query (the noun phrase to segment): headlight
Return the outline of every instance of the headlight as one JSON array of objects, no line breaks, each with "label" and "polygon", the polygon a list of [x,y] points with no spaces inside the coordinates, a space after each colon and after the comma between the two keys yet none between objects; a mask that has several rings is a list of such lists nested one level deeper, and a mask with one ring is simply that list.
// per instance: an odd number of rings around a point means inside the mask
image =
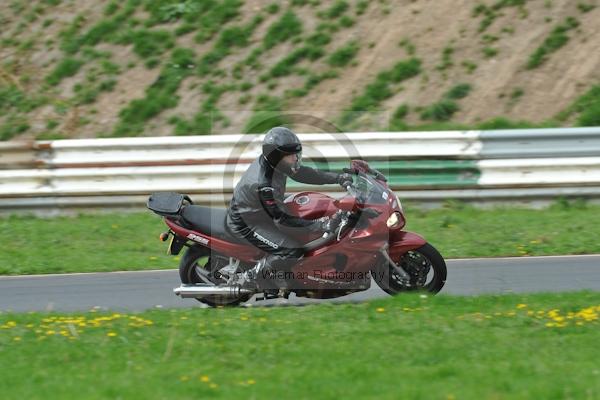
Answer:
[{"label": "headlight", "polygon": [[399,224],[400,220],[399,213],[397,212],[393,212],[388,219],[386,223],[388,227],[389,228],[393,228],[397,226]]}]

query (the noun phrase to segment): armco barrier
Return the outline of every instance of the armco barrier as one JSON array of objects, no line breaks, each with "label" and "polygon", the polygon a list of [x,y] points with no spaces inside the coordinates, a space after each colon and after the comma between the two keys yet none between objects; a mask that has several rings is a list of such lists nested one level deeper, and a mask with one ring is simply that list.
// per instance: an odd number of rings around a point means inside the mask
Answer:
[{"label": "armco barrier", "polygon": [[[351,158],[364,158],[388,176],[390,185],[406,199],[436,203],[450,198],[486,202],[510,200],[528,201],[547,200],[558,196],[600,198],[600,128],[563,128],[530,130],[443,132],[372,132],[339,134],[300,134],[307,164],[339,171]],[[153,191],[170,190],[191,193],[199,203],[226,204],[238,178],[260,152],[261,135],[216,135],[208,136],[96,139],[0,143],[0,210],[9,211],[18,209],[35,210],[88,207],[93,208],[107,208],[143,205],[147,194]],[[294,191],[309,188],[289,180],[289,190]],[[337,190],[336,186],[326,186],[318,189],[326,191]]]}]

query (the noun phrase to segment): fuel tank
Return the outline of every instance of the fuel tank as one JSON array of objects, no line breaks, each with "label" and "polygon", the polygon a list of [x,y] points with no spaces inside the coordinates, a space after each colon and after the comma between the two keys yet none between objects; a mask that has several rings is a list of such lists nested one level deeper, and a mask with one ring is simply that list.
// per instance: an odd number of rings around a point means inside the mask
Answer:
[{"label": "fuel tank", "polygon": [[284,201],[289,213],[306,219],[314,219],[335,213],[337,210],[334,204],[335,199],[331,197],[321,193],[309,191],[289,195]]}]

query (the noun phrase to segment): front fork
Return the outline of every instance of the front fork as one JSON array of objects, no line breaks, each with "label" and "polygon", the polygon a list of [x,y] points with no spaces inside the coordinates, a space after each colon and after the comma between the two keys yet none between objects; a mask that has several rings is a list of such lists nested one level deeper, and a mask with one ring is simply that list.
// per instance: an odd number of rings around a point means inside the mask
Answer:
[{"label": "front fork", "polygon": [[409,283],[410,281],[410,277],[408,273],[399,265],[395,263],[388,253],[389,247],[387,244],[386,246],[382,247],[380,251],[384,258],[387,262],[390,267],[399,275],[403,283]]},{"label": "front fork", "polygon": [[405,283],[410,283],[410,275],[398,264],[393,260],[398,260],[406,253],[411,250],[414,250],[426,244],[426,240],[422,237],[414,233],[405,231],[390,231],[390,241],[380,250],[384,258]]}]

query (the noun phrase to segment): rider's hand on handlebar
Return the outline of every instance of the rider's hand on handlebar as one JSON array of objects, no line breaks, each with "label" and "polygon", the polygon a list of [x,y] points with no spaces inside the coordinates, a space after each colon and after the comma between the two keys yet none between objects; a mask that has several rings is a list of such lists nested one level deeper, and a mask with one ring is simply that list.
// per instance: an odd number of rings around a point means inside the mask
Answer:
[{"label": "rider's hand on handlebar", "polygon": [[330,233],[335,231],[339,225],[341,217],[339,213],[331,216],[327,216],[320,218],[316,220],[319,225],[320,225],[320,229],[325,232],[330,232]]},{"label": "rider's hand on handlebar", "polygon": [[353,177],[351,174],[347,173],[342,173],[338,175],[337,179],[337,183],[341,185],[343,188],[347,188],[348,186],[353,184]]},{"label": "rider's hand on handlebar", "polygon": [[333,223],[334,221],[328,216],[324,216],[326,217],[319,218],[316,220],[316,224],[319,230],[325,232],[330,232],[334,229],[332,229]]}]

